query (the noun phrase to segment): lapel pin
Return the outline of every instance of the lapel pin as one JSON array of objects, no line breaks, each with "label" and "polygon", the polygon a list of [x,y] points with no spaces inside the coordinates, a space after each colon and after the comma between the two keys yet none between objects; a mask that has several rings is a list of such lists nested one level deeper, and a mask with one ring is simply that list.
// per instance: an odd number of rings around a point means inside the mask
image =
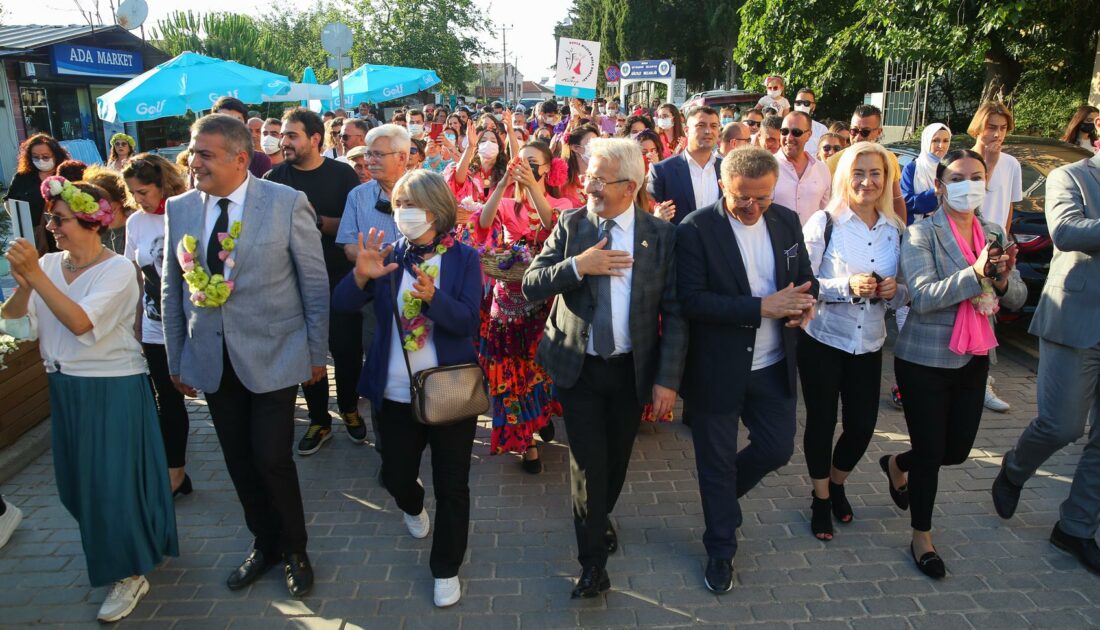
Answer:
[{"label": "lapel pin", "polygon": [[641,243],[642,246],[647,248],[648,246],[648,242],[645,240],[644,239]]}]

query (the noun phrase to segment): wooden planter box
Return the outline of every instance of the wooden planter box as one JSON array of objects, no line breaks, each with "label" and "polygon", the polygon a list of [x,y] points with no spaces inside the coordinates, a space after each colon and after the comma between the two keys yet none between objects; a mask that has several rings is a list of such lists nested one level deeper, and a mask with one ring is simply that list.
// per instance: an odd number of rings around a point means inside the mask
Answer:
[{"label": "wooden planter box", "polygon": [[22,343],[18,349],[4,357],[4,368],[0,370],[0,449],[9,446],[21,435],[35,426],[50,415],[47,377],[42,361],[37,341]]}]

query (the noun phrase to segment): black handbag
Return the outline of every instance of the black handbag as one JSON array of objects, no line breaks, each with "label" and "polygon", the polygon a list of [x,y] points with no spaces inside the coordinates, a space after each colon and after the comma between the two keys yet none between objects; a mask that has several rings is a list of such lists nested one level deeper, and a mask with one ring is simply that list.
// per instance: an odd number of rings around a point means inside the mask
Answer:
[{"label": "black handbag", "polygon": [[[413,373],[408,353],[399,339],[410,382],[411,405],[414,418],[420,423],[429,426],[444,426],[486,413],[491,409],[487,382],[481,366],[477,362],[429,368]],[[393,288],[393,313],[398,335],[402,334],[401,320],[397,305],[399,281],[405,268],[401,267],[390,277]]]}]

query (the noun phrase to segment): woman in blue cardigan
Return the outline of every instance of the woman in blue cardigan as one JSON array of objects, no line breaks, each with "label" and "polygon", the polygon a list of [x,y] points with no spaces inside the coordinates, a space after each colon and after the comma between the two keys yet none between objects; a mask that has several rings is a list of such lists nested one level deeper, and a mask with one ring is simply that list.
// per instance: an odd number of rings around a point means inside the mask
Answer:
[{"label": "woman in blue cardigan", "polygon": [[[360,233],[355,269],[339,283],[333,294],[333,308],[340,312],[358,312],[371,299],[379,325],[358,385],[360,393],[370,400],[382,439],[382,482],[394,498],[413,538],[427,537],[431,523],[424,506],[425,491],[417,478],[423,448],[431,444],[432,475],[437,511],[429,566],[435,579],[434,600],[439,608],[455,604],[461,595],[458,571],[466,552],[470,509],[469,477],[476,416],[443,427],[419,424],[412,415],[409,373],[402,350],[407,351],[412,373],[433,367],[477,362],[476,343],[479,327],[479,305],[482,295],[482,280],[477,251],[454,240],[450,234],[456,218],[456,201],[441,175],[422,169],[408,172],[395,184],[391,197],[401,239],[383,248],[385,234],[372,228],[365,239]],[[393,312],[395,294],[400,318]]]}]

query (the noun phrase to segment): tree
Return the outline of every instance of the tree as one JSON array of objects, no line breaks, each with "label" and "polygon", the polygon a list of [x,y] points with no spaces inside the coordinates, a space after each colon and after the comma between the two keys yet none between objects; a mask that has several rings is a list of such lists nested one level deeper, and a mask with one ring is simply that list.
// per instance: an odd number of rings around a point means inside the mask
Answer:
[{"label": "tree", "polygon": [[201,14],[190,11],[184,12],[172,12],[167,18],[158,21],[152,30],[152,39],[156,40],[156,47],[173,56],[189,51],[221,59],[235,61],[242,64],[267,70],[279,72],[272,61],[269,49],[264,46],[263,37],[256,22],[247,15],[222,12]]}]

